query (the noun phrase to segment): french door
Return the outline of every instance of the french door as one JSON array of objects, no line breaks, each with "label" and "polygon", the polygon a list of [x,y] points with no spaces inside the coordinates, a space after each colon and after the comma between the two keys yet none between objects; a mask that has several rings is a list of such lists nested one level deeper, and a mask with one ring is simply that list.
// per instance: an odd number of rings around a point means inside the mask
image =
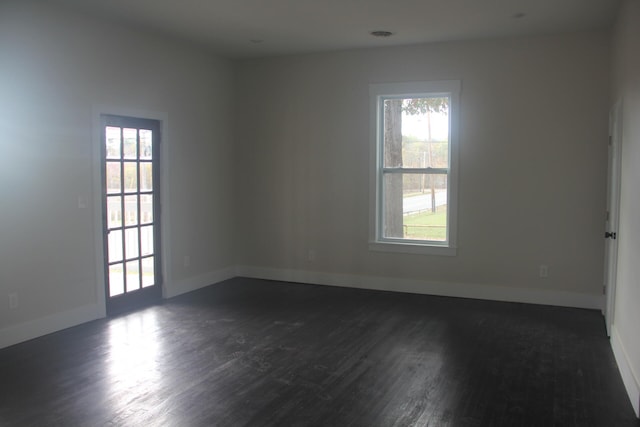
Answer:
[{"label": "french door", "polygon": [[114,314],[156,302],[161,298],[160,238],[159,181],[160,123],[155,120],[109,115],[101,115],[103,204],[103,238],[104,242],[107,314]]}]

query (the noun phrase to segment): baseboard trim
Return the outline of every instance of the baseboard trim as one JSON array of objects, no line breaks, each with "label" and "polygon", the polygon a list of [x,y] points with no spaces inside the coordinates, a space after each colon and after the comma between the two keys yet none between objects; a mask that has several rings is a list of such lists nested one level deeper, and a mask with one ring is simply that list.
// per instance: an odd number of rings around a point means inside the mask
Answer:
[{"label": "baseboard trim", "polygon": [[[170,298],[230,279],[237,276],[321,285],[444,296],[489,300],[549,305],[593,309],[603,309],[603,297],[596,295],[556,291],[536,290],[489,285],[452,283],[383,277],[315,272],[301,270],[279,269],[250,266],[231,266],[170,284],[164,289],[164,298]],[[104,317],[104,308],[96,304],[89,304],[78,308],[0,329],[0,349],[90,321]],[[635,381],[635,390],[639,389]],[[634,407],[637,408],[638,398]]]},{"label": "baseboard trim", "polygon": [[614,324],[611,328],[611,344],[616,361],[633,408],[637,417],[640,418],[640,380],[635,376],[628,358],[624,345]]},{"label": "baseboard trim", "polygon": [[230,266],[225,268],[209,272],[174,283],[166,288],[163,297],[166,298],[170,298],[202,288],[235,277],[236,275],[236,266]]},{"label": "baseboard trim", "polygon": [[58,313],[0,329],[0,348],[5,348],[26,341],[84,323],[104,317],[103,309],[102,311],[98,304],[89,304],[67,311]]},{"label": "baseboard trim", "polygon": [[602,310],[604,301],[602,296],[598,295],[560,291],[539,290],[492,285],[440,282],[410,279],[315,272],[300,270],[278,269],[249,266],[237,266],[237,276],[321,285],[388,291],[488,300],[525,303]]},{"label": "baseboard trim", "polygon": [[[0,329],[0,349],[7,347],[94,320],[105,317],[104,307],[96,303],[82,306],[65,312],[57,313],[41,318],[13,325]],[[169,298],[217,283],[232,278],[236,276],[236,269],[234,265],[223,269],[214,271],[181,281],[166,287],[163,298]]]}]

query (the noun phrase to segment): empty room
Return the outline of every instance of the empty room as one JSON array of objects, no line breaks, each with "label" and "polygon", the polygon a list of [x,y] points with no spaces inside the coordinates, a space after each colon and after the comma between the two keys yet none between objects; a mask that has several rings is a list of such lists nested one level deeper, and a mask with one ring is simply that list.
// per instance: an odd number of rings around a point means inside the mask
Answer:
[{"label": "empty room", "polygon": [[0,426],[639,426],[640,394],[640,141],[640,4],[639,0],[398,1],[198,0],[1,0],[0,9]]}]

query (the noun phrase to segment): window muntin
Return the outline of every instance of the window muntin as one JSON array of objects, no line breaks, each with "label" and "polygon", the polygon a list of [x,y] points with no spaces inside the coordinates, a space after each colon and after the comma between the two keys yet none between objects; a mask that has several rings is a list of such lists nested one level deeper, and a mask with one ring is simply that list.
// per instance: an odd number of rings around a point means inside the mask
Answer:
[{"label": "window muntin", "polygon": [[372,205],[371,248],[375,250],[390,250],[451,255],[455,255],[456,221],[456,203],[457,117],[460,82],[455,81],[371,85],[372,121],[375,125],[372,140],[373,153],[372,166]]}]

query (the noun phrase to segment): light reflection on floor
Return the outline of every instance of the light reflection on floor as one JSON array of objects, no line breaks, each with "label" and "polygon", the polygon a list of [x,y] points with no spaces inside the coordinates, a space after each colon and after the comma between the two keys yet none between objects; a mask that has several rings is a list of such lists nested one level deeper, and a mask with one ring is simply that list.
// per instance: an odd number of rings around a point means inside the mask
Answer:
[{"label": "light reflection on floor", "polygon": [[161,387],[162,375],[160,368],[160,359],[162,351],[161,342],[156,340],[159,326],[154,310],[145,310],[110,321],[108,327],[109,357],[107,358],[108,384],[110,399],[117,407],[112,409],[117,411],[134,401],[138,404],[144,404],[145,398],[150,398]]}]

